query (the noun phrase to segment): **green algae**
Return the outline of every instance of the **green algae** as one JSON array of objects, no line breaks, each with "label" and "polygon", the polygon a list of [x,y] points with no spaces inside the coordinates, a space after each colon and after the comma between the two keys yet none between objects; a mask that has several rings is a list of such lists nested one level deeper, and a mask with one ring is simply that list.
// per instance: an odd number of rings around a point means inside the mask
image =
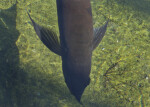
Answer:
[{"label": "green algae", "polygon": [[[28,16],[27,17],[26,9],[29,11],[33,19],[39,24],[46,27],[53,28],[59,35],[58,31],[56,7],[56,0],[16,0],[3,0],[0,4],[0,38],[0,85],[0,106],[3,107],[74,107],[81,106],[70,93],[64,81],[61,65],[61,58],[48,50],[42,43],[37,36],[35,32]],[[150,91],[150,80],[149,76],[150,62],[150,12],[149,14],[150,6],[150,0],[138,0],[134,1],[124,0],[92,0],[93,16],[94,27],[101,26],[110,17],[110,21],[106,35],[100,44],[98,48],[94,51],[93,55],[91,77],[91,84],[86,89],[82,98],[83,103],[87,107],[125,107],[123,106],[134,107],[140,106],[142,107],[150,105],[149,95]]]}]

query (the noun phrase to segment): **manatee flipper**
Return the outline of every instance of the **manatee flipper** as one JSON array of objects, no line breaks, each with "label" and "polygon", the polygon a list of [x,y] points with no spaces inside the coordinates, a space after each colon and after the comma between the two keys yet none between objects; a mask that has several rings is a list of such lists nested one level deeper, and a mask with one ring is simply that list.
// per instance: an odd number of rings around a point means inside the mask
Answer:
[{"label": "manatee flipper", "polygon": [[47,46],[47,48],[48,48],[53,52],[56,54],[61,56],[61,48],[60,44],[58,40],[58,38],[55,32],[51,30],[40,26],[36,23],[34,21],[31,17],[29,13],[27,12],[30,19],[31,20],[34,27],[36,33],[40,39],[43,43],[43,44]]},{"label": "manatee flipper", "polygon": [[93,50],[96,48],[101,41],[104,36],[104,35],[106,31],[109,20],[108,20],[104,26],[97,28],[94,29],[94,33],[93,46]]}]

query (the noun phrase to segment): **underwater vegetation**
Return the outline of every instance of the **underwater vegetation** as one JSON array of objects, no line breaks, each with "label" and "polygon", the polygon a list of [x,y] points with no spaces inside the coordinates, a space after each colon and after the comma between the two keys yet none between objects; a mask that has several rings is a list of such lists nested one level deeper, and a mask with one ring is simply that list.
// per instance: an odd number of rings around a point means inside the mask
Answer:
[{"label": "underwater vegetation", "polygon": [[[56,1],[54,0],[16,0],[3,0],[0,3],[0,71],[0,107],[70,107],[70,106],[74,107],[81,106],[70,93],[64,81],[61,65],[61,58],[49,51],[49,49],[44,46],[37,36],[30,21],[25,9],[28,9],[30,14],[34,20],[34,21],[43,26],[54,29],[58,36],[59,33],[57,20]],[[110,17],[109,27],[103,39],[100,44],[93,53],[92,60],[92,68],[90,76],[91,82],[85,90],[84,94],[82,96],[82,102],[87,107],[137,107],[146,107],[150,106],[150,43],[150,0],[133,0],[135,1],[127,0],[91,0],[94,26],[96,28],[104,24],[105,21]]]}]

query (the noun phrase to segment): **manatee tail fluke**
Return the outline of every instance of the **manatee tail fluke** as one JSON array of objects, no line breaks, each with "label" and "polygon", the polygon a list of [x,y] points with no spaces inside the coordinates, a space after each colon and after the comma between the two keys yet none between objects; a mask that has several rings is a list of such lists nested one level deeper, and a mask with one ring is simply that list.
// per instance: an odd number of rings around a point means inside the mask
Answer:
[{"label": "manatee tail fluke", "polygon": [[77,101],[81,104],[82,104],[81,100],[81,96],[83,95],[74,95]]}]

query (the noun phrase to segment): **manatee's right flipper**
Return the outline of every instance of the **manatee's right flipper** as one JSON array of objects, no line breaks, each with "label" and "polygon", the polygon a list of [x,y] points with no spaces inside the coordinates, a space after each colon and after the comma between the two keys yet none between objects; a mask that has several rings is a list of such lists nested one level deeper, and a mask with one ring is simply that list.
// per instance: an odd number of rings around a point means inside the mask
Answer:
[{"label": "manatee's right flipper", "polygon": [[56,33],[51,30],[40,26],[36,23],[34,21],[31,17],[29,13],[27,11],[29,18],[30,16],[30,20],[31,20],[34,27],[36,33],[40,39],[50,50],[56,54],[61,56],[61,48],[60,44],[58,40],[58,38],[56,34]]},{"label": "manatee's right flipper", "polygon": [[104,26],[97,28],[94,29],[94,33],[93,46],[93,50],[96,48],[101,41],[104,36],[104,35],[106,31],[109,20],[108,20]]}]

